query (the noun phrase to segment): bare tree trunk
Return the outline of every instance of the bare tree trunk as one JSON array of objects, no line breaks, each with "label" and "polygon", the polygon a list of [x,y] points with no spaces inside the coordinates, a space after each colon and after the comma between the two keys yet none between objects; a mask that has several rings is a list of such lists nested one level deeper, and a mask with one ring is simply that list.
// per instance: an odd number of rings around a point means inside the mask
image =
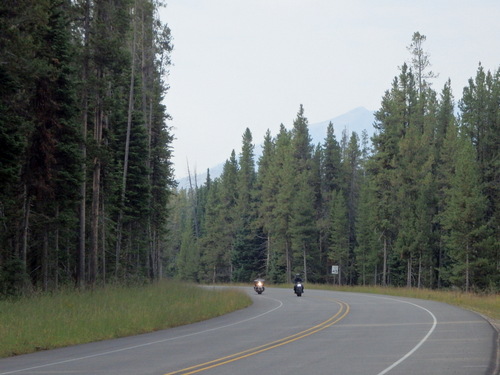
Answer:
[{"label": "bare tree trunk", "polygon": [[[142,4],[141,9],[141,61],[142,105],[142,113],[148,137],[147,150],[147,158],[146,165],[149,172],[151,169],[151,156],[152,134],[152,100],[150,71],[152,62],[150,56],[154,53],[150,52],[153,46],[149,41],[149,29],[146,31],[146,26],[149,20],[148,15],[145,11],[145,8]],[[154,246],[154,242],[152,238],[153,234],[151,215],[148,215],[147,219],[146,228],[148,239],[148,246],[147,253],[148,265],[147,267],[150,279],[155,279],[158,277],[156,257],[156,253],[159,249]],[[148,173],[148,180],[150,187],[152,178],[151,173]],[[150,195],[148,201],[148,206],[151,207],[152,198]]]},{"label": "bare tree trunk", "polygon": [[291,263],[289,247],[289,243],[288,239],[286,240],[285,241],[285,248],[286,266],[287,275],[286,279],[287,283],[291,283]]},{"label": "bare tree trunk", "polygon": [[[151,279],[159,279],[160,249],[156,244],[157,244],[155,239],[157,234],[156,228],[153,228],[152,220],[152,216],[153,215],[149,214],[147,220],[147,228],[149,247],[149,251],[152,258],[152,262]],[[151,153],[152,141],[152,124],[153,112],[152,99],[150,99],[149,111],[148,120],[148,152],[147,165],[149,173],[148,179],[150,188],[152,189]],[[151,193],[148,200],[148,206],[151,210],[152,207],[153,197]]]},{"label": "bare tree trunk", "polygon": [[155,236],[155,248],[157,249],[157,253],[158,273],[158,278],[160,281],[163,277],[163,272],[162,253],[162,244],[160,236],[159,236],[157,231],[155,231],[156,235]]},{"label": "bare tree trunk", "polygon": [[304,276],[304,282],[307,282],[307,266],[306,251],[306,247],[304,242],[303,245],[303,258]]},{"label": "bare tree trunk", "polygon": [[437,288],[439,289],[441,288],[442,272],[441,274],[442,264],[442,259],[443,255],[442,246],[442,236],[440,236],[439,243],[439,252],[438,269]]},{"label": "bare tree trunk", "polygon": [[[132,52],[131,73],[130,78],[129,97],[127,121],[127,127],[125,147],[124,160],[123,164],[122,185],[119,212],[117,226],[117,234],[115,252],[116,259],[115,268],[115,274],[118,278],[119,271],[121,251],[123,216],[123,212],[125,200],[127,179],[129,156],[130,140],[131,132],[132,118],[134,107],[134,94],[135,72],[136,37],[136,21],[134,16],[132,21],[133,23],[133,33]],[[136,8],[135,4],[133,8]]]},{"label": "bare tree trunk", "polygon": [[[104,221],[104,217],[101,217],[101,221],[104,225],[101,225],[101,249],[102,247],[101,256],[102,281],[104,283],[102,284],[106,284],[106,228],[104,224],[105,220]],[[104,203],[101,203],[101,210],[103,216],[105,211]]]},{"label": "bare tree trunk", "polygon": [[271,241],[271,237],[269,233],[268,233],[267,237],[266,250],[267,254],[266,259],[266,275],[269,275],[270,259],[271,254],[270,253]]},{"label": "bare tree trunk", "polygon": [[48,284],[49,262],[49,257],[48,248],[49,246],[48,225],[45,225],[44,228],[42,250],[42,258],[41,262],[42,270],[42,276],[43,290],[46,291],[48,290]]},{"label": "bare tree trunk", "polygon": [[27,252],[28,244],[29,226],[31,203],[31,199],[32,198],[28,197],[27,188],[26,184],[24,184],[23,198],[24,202],[23,207],[23,218],[21,231],[22,235],[20,258],[22,262],[24,270],[27,271]]},{"label": "bare tree trunk", "polygon": [[[60,246],[59,242],[60,234],[59,224],[57,224],[55,229],[54,238],[54,251],[55,255],[54,260],[54,267],[55,271],[54,280],[54,284],[55,288],[57,288],[59,284],[59,266],[58,262],[59,256]],[[59,223],[59,204],[57,204],[56,207],[56,223]]]},{"label": "bare tree trunk", "polygon": [[469,245],[467,242],[466,249],[466,261],[465,280],[465,290],[468,294],[470,286],[469,272],[470,274],[469,255]]},{"label": "bare tree trunk", "polygon": [[[193,203],[192,204],[194,226],[196,239],[198,239],[200,235],[198,222],[197,205],[197,185],[196,180],[195,181],[195,188],[193,188],[190,170],[189,168],[189,164],[187,164],[188,173],[188,177],[190,189],[189,188],[190,199]],[[196,168],[194,172],[195,176],[195,179],[196,179]]]},{"label": "bare tree trunk", "polygon": [[418,276],[417,287],[420,288],[422,287],[421,278],[422,280],[422,252],[420,252],[419,255],[419,261],[418,272]]},{"label": "bare tree trunk", "polygon": [[411,255],[409,255],[407,262],[407,287],[410,288],[411,288],[412,284],[412,268]]},{"label": "bare tree trunk", "polygon": [[80,193],[79,232],[79,236],[77,262],[77,273],[76,278],[78,287],[83,288],[85,281],[85,273],[86,243],[85,239],[86,235],[86,183],[87,165],[86,161],[87,153],[86,145],[88,124],[88,92],[87,85],[89,65],[89,58],[88,54],[89,48],[90,22],[90,0],[86,0],[85,3],[84,40],[84,56],[82,76],[83,86],[83,99],[82,134],[81,152],[82,154],[82,181],[80,187]]},{"label": "bare tree trunk", "polygon": [[[91,217],[91,232],[90,239],[91,245],[90,249],[89,276],[89,280],[91,284],[95,283],[97,278],[97,274],[99,234],[99,220],[100,214],[99,210],[100,198],[101,160],[97,155],[93,161],[93,175],[92,194]],[[96,118],[94,130],[94,139],[99,148],[102,142],[103,117],[102,102],[102,98],[98,98],[98,103],[96,113]]]},{"label": "bare tree trunk", "polygon": [[383,258],[383,266],[382,281],[382,285],[385,286],[386,286],[387,280],[387,240],[385,236],[384,237]]}]

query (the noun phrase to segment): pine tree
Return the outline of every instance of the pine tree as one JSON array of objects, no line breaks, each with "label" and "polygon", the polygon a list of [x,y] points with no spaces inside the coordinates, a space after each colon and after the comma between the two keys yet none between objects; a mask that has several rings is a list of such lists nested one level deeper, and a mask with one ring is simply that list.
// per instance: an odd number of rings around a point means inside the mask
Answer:
[{"label": "pine tree", "polygon": [[358,214],[356,218],[356,234],[357,244],[354,250],[356,258],[356,270],[359,276],[358,282],[362,285],[371,284],[377,285],[377,277],[380,269],[379,242],[379,235],[377,234],[376,211],[375,193],[372,180],[368,177],[363,182],[361,186],[360,198]]},{"label": "pine tree", "polygon": [[[23,183],[25,187],[25,219],[23,225],[24,238],[23,243],[27,243],[26,231],[32,224],[31,243],[38,244],[30,248],[23,246],[23,262],[26,264],[29,255],[39,266],[34,274],[44,290],[48,289],[58,264],[60,231],[62,222],[70,219],[67,212],[72,212],[77,196],[75,191],[80,179],[78,151],[78,138],[76,127],[75,76],[72,65],[72,52],[68,22],[68,2],[50,1],[37,10],[46,12],[46,17],[33,37],[39,47],[34,52],[35,75],[33,93],[31,98],[33,127],[28,142],[25,156],[26,160],[23,170]],[[37,223],[40,214],[46,217]],[[50,246],[51,241],[55,246]]]},{"label": "pine tree", "polygon": [[500,190],[499,186],[500,176],[500,148],[498,140],[500,136],[500,110],[498,105],[500,98],[500,69],[493,73],[484,71],[483,67],[479,65],[475,79],[469,79],[469,85],[464,88],[462,100],[458,104],[462,112],[461,123],[461,129],[471,141],[476,151],[479,171],[479,177],[482,184],[483,193],[487,200],[487,206],[485,216],[489,231],[493,234],[489,243],[484,245],[483,250],[487,264],[495,264],[495,271],[487,273],[492,275],[490,282],[497,287],[500,282],[500,239],[499,235],[500,219],[499,211],[500,203]]},{"label": "pine tree", "polygon": [[205,220],[204,233],[201,239],[200,249],[202,249],[202,262],[204,263],[203,280],[220,281],[231,281],[233,271],[232,256],[234,252],[235,240],[238,229],[238,213],[237,208],[238,196],[237,189],[239,168],[235,153],[233,149],[230,159],[226,161],[223,168],[223,172],[220,178],[213,181],[207,197],[206,216]]},{"label": "pine tree", "polygon": [[186,226],[182,234],[181,244],[179,253],[176,259],[177,275],[180,279],[194,282],[198,281],[198,269],[200,261],[197,243],[194,237],[192,228],[190,226]]},{"label": "pine tree", "polygon": [[292,160],[292,134],[282,124],[278,135],[275,142],[275,152],[270,171],[270,177],[267,183],[276,186],[276,192],[273,198],[271,219],[269,231],[272,235],[271,240],[269,275],[273,282],[291,282],[292,262],[292,255],[290,225],[291,225],[293,195],[295,191],[293,181],[295,174],[294,166]]},{"label": "pine tree", "polygon": [[237,226],[232,257],[233,273],[232,278],[236,281],[247,281],[256,277],[264,271],[265,252],[259,236],[257,224],[257,209],[255,203],[255,185],[256,177],[252,139],[252,134],[247,127],[243,136],[242,150],[239,161],[239,168],[237,180],[238,197],[236,211],[237,209]]},{"label": "pine tree", "polygon": [[443,88],[441,94],[439,107],[436,122],[436,133],[434,138],[435,152],[435,168],[434,172],[436,199],[435,219],[433,221],[437,238],[435,255],[436,282],[435,286],[439,288],[443,286],[443,276],[448,265],[449,261],[442,239],[443,235],[443,229],[439,218],[445,207],[446,197],[445,191],[450,187],[450,178],[453,167],[453,161],[455,150],[453,149],[458,130],[454,113],[454,104],[450,81],[448,81]]},{"label": "pine tree", "polygon": [[[376,122],[374,126],[379,132],[373,136],[374,155],[368,167],[373,183],[375,202],[375,214],[376,230],[380,241],[382,270],[381,275],[381,284],[386,286],[389,281],[389,261],[392,257],[390,251],[393,247],[393,243],[397,235],[397,229],[398,211],[396,195],[397,188],[396,181],[399,152],[399,139],[404,136],[409,122],[405,108],[407,100],[400,86],[400,80],[396,77],[393,82],[391,90],[387,90],[382,100],[381,109],[375,113]],[[404,65],[401,74],[406,75],[407,71]]]},{"label": "pine tree", "polygon": [[447,232],[445,239],[451,256],[454,261],[452,268],[452,282],[460,284],[467,292],[476,285],[480,276],[479,268],[483,263],[482,258],[483,253],[481,247],[485,245],[483,241],[487,233],[484,219],[486,208],[486,198],[481,192],[481,186],[478,182],[479,176],[476,160],[475,152],[471,144],[465,137],[459,136],[456,140],[457,144],[454,170],[450,180],[451,184],[447,192],[447,201],[445,209],[442,215],[442,223]]},{"label": "pine tree", "polygon": [[359,148],[359,139],[356,133],[353,132],[349,140],[345,153],[345,157],[343,161],[343,170],[345,178],[345,193],[348,219],[349,237],[348,251],[349,257],[349,261],[344,267],[347,271],[349,284],[353,284],[356,276],[354,266],[355,262],[354,255],[354,249],[356,245],[356,218],[358,214],[358,209],[360,189],[360,163],[361,151]]},{"label": "pine tree", "polygon": [[276,200],[276,196],[278,187],[276,183],[276,175],[273,174],[272,165],[275,152],[275,144],[272,138],[269,129],[266,133],[264,140],[262,154],[258,162],[258,170],[256,178],[256,201],[258,202],[257,211],[259,227],[263,230],[263,235],[266,239],[265,244],[266,248],[265,273],[268,276],[270,271],[271,249],[271,240],[274,233],[271,231]]},{"label": "pine tree", "polygon": [[335,192],[334,190],[332,199],[331,226],[332,224],[331,235],[331,243],[329,257],[333,264],[338,265],[339,267],[338,281],[339,285],[344,284],[348,281],[347,276],[348,272],[344,272],[344,267],[347,271],[349,267],[349,244],[350,240],[349,229],[348,211],[344,196],[341,192]]},{"label": "pine tree", "polygon": [[431,78],[435,78],[438,76],[431,71],[426,71],[427,68],[431,66],[429,59],[429,53],[424,51],[423,45],[426,40],[426,36],[421,34],[418,31],[413,33],[411,44],[407,48],[412,55],[411,63],[417,79],[419,93],[422,93],[426,87],[430,86],[426,80],[426,79]]},{"label": "pine tree", "polygon": [[291,269],[287,273],[300,273],[304,275],[304,280],[308,282],[308,274],[319,273],[312,266],[310,271],[308,263],[311,259],[317,258],[316,231],[316,212],[315,208],[316,196],[314,189],[313,161],[312,156],[313,148],[308,128],[308,121],[304,114],[304,107],[301,105],[296,119],[293,124],[292,134],[291,149],[292,154],[291,165],[292,170],[288,178],[292,178],[291,183],[295,192],[296,192],[292,197],[290,229],[292,249]]}]

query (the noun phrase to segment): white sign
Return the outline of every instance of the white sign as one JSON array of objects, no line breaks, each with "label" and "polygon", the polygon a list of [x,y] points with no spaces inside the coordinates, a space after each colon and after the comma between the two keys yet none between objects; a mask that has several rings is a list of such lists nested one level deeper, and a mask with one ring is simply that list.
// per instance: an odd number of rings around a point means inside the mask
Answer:
[{"label": "white sign", "polygon": [[337,275],[339,272],[339,266],[337,265],[333,265],[331,269],[331,274],[333,274]]}]

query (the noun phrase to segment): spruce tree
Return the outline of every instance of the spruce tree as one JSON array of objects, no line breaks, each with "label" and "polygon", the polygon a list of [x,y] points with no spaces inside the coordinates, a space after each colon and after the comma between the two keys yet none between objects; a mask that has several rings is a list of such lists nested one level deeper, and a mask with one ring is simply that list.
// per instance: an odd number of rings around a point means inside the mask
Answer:
[{"label": "spruce tree", "polygon": [[304,109],[301,104],[296,118],[293,123],[291,147],[292,156],[291,161],[291,170],[288,178],[292,178],[291,183],[295,192],[292,197],[290,229],[292,249],[291,269],[287,272],[303,274],[305,281],[308,281],[308,274],[319,273],[313,267],[309,267],[308,262],[313,259],[317,259],[317,247],[316,224],[315,225],[316,215],[315,205],[316,199],[316,194],[314,190],[314,174],[312,154],[313,150],[309,133],[308,125],[308,121],[304,114]]},{"label": "spruce tree", "polygon": [[376,285],[378,282],[378,274],[381,269],[379,237],[377,233],[376,214],[376,205],[374,183],[368,176],[363,182],[361,186],[359,207],[358,214],[356,218],[356,246],[354,250],[356,262],[356,271],[359,276],[358,283],[362,285],[372,284]]},{"label": "spruce tree", "polygon": [[354,250],[356,245],[356,218],[358,214],[358,210],[360,190],[360,163],[361,151],[359,148],[359,139],[357,133],[353,132],[349,140],[345,153],[345,157],[343,161],[343,173],[345,177],[345,187],[344,194],[346,201],[347,213],[348,219],[349,237],[348,252],[349,258],[348,263],[343,267],[347,270],[348,280],[349,284],[353,284],[356,278]]},{"label": "spruce tree", "polygon": [[269,273],[270,277],[273,282],[291,282],[292,262],[291,234],[290,230],[292,214],[292,208],[293,196],[295,191],[293,181],[295,174],[294,166],[292,156],[292,134],[282,124],[278,135],[275,142],[275,153],[270,170],[272,178],[267,183],[276,185],[276,192],[273,198],[273,207],[270,225],[271,241]]},{"label": "spruce tree", "polygon": [[237,223],[234,246],[232,256],[233,280],[238,281],[248,281],[256,277],[264,271],[265,263],[265,246],[259,238],[262,237],[258,231],[257,218],[257,209],[255,203],[255,187],[256,177],[252,139],[252,135],[248,127],[243,135],[242,150],[240,155],[237,181],[238,199],[236,205],[237,215],[236,219]]},{"label": "spruce tree", "polygon": [[272,138],[269,130],[267,130],[264,140],[262,154],[258,162],[258,169],[256,179],[256,200],[258,203],[257,207],[258,223],[259,228],[264,232],[262,234],[265,239],[266,254],[265,257],[265,275],[269,275],[271,254],[271,239],[274,234],[271,230],[278,186],[276,184],[276,175],[273,174],[272,165],[275,152],[275,144]]},{"label": "spruce tree", "polygon": [[348,211],[345,199],[343,193],[334,191],[332,195],[331,228],[331,242],[329,256],[332,263],[339,266],[338,283],[340,285],[348,282],[349,256],[349,246],[350,239],[349,228]]},{"label": "spruce tree", "polygon": [[478,286],[482,287],[486,285],[478,285],[482,273],[485,259],[484,258],[484,240],[487,235],[487,229],[484,220],[487,204],[486,197],[482,194],[475,152],[469,140],[459,135],[456,140],[457,144],[454,169],[450,178],[450,188],[446,191],[447,201],[442,217],[443,226],[447,231],[445,238],[450,256],[454,261],[451,272],[451,281],[461,286],[468,292],[473,287]]},{"label": "spruce tree", "polygon": [[490,231],[494,234],[489,245],[485,246],[484,251],[488,253],[488,263],[497,265],[491,283],[498,286],[500,282],[500,233],[498,229],[500,225],[500,183],[500,148],[498,139],[500,139],[500,109],[498,104],[500,100],[500,68],[493,72],[485,72],[483,67],[479,65],[475,78],[469,80],[468,86],[464,88],[463,96],[459,104],[462,113],[461,120],[461,129],[471,141],[476,151],[480,177],[483,184],[482,188],[487,200],[486,219]]}]

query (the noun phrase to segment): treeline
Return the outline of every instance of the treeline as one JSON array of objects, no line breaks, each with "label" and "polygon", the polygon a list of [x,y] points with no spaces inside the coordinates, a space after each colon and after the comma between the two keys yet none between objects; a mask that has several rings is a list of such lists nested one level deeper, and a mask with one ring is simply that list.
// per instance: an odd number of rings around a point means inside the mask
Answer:
[{"label": "treeline", "polygon": [[[500,70],[486,73],[481,64],[458,102],[459,116],[455,112],[455,103],[448,80],[439,94],[430,86],[434,73],[429,71],[429,56],[423,49],[424,36],[416,32],[408,49],[411,54],[411,63],[403,65],[383,96],[380,109],[375,113],[375,133],[370,141],[365,131],[361,136],[343,131],[338,138],[330,122],[323,144],[312,145],[307,121],[302,105],[290,131],[283,124],[275,137],[268,131],[264,139],[262,154],[256,162],[251,130],[247,129],[243,135],[242,147],[238,157],[234,151],[226,162],[221,177],[211,179],[209,174],[202,187],[192,182],[191,188],[180,190],[173,201],[168,267],[169,275],[200,282],[249,281],[260,275],[274,282],[290,282],[291,276],[299,272],[308,282],[326,282],[353,285],[364,284],[499,291],[500,287],[499,195],[500,181]],[[330,275],[331,265],[340,266],[338,275]]]},{"label": "treeline", "polygon": [[80,286],[113,280],[155,278],[162,277],[162,253],[166,245],[167,202],[174,185],[171,158],[172,133],[166,123],[168,116],[162,101],[167,88],[164,78],[168,71],[172,46],[169,27],[159,22],[157,0],[3,0],[0,7],[0,294],[13,294],[34,287],[47,290],[69,282]]}]

